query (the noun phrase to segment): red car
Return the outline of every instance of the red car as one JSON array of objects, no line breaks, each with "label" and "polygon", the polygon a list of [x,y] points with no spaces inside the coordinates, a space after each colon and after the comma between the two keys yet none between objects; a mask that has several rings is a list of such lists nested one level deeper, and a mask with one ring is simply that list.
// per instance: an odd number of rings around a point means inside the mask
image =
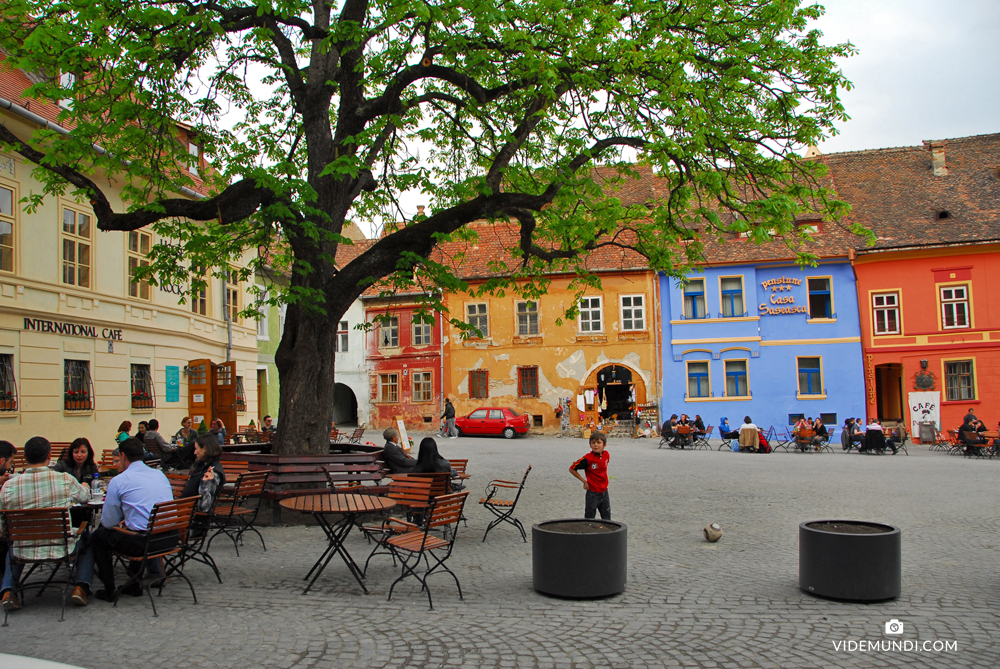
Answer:
[{"label": "red car", "polygon": [[457,417],[455,423],[460,435],[501,435],[506,438],[511,439],[518,435],[525,435],[529,428],[529,414],[523,414],[519,415],[510,408],[480,408],[463,417]]}]

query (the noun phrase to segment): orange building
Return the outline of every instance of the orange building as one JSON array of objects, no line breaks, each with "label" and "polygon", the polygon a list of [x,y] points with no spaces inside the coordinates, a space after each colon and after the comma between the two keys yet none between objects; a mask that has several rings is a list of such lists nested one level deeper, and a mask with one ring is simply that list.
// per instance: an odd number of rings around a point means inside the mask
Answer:
[{"label": "orange building", "polygon": [[922,146],[844,154],[828,157],[840,197],[852,205],[851,217],[871,228],[878,239],[873,247],[858,249],[853,261],[858,287],[868,415],[903,421],[919,437],[918,422],[935,419],[939,429],[956,429],[970,408],[992,428],[1000,417],[1000,291],[995,292],[1000,267],[1000,135],[996,134],[926,143]]},{"label": "orange building", "polygon": [[[577,298],[572,275],[552,275],[546,294],[533,301],[511,294],[496,296],[472,296],[476,289],[494,275],[488,261],[508,257],[506,249],[517,247],[517,231],[513,226],[481,224],[479,240],[464,250],[466,260],[457,271],[470,286],[470,292],[448,294],[445,299],[451,315],[477,327],[482,336],[465,337],[449,324],[444,324],[444,396],[451,397],[460,416],[482,406],[506,406],[533,415],[533,432],[553,433],[561,429],[555,407],[568,404],[571,425],[600,420],[607,422],[630,420],[643,405],[657,405],[660,372],[658,363],[659,301],[657,278],[640,255],[618,249],[601,249],[590,254],[585,264],[601,278],[601,289],[588,289],[579,303],[579,315],[574,321],[563,316]],[[654,408],[650,423],[657,421]],[[578,395],[584,410],[578,409]]]}]

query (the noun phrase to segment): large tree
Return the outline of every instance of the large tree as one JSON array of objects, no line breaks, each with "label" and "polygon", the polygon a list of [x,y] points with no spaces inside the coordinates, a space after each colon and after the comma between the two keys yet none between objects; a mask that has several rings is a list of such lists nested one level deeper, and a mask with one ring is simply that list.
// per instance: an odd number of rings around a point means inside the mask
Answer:
[{"label": "large tree", "polygon": [[[779,235],[796,244],[794,215],[808,209],[837,214],[841,206],[817,183],[814,163],[798,161],[792,151],[819,141],[844,115],[837,88],[848,86],[834,59],[851,54],[851,45],[825,46],[808,23],[823,11],[792,0],[456,0],[1,0],[0,44],[10,65],[34,73],[38,81],[29,95],[64,102],[64,134],[41,129],[31,137],[18,137],[0,126],[0,142],[35,163],[46,194],[70,192],[91,202],[100,230],[128,231],[150,226],[163,241],[151,254],[152,279],[199,288],[202,278],[191,268],[226,268],[249,248],[272,265],[284,258],[291,275],[287,315],[276,359],[282,386],[277,452],[325,452],[333,399],[335,323],[367,286],[382,279],[394,290],[415,280],[449,290],[466,287],[431,253],[437,243],[476,234],[466,225],[477,220],[515,221],[521,227],[516,270],[486,288],[543,292],[547,270],[576,270],[582,282],[596,281],[578,268],[587,253],[602,246],[627,245],[646,255],[652,268],[675,274],[700,257],[701,242],[739,230],[759,242]],[[650,165],[663,183],[663,198],[627,207],[615,191],[635,177],[634,162]],[[373,222],[384,234],[344,267],[334,262],[351,220]],[[186,169],[188,146],[177,141],[177,121],[189,125],[214,168],[199,184]],[[431,213],[406,219],[398,201],[405,192],[420,192]],[[122,189],[127,209],[115,212],[104,190],[109,179]],[[194,184],[207,193],[199,199],[179,195]]]}]

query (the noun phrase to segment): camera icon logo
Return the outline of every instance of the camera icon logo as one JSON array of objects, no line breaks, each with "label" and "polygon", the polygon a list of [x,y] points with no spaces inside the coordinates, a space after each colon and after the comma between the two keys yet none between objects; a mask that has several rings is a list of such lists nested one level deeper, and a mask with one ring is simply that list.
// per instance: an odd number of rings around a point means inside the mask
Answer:
[{"label": "camera icon logo", "polygon": [[885,634],[890,635],[901,635],[904,631],[904,624],[897,619],[891,619],[885,623]]}]

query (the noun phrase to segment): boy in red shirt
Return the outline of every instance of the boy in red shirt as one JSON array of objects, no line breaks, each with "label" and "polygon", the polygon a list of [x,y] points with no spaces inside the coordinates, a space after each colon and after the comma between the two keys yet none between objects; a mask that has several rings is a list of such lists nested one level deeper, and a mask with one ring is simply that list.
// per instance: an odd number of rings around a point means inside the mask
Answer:
[{"label": "boy in red shirt", "polygon": [[[611,519],[610,497],[608,491],[608,476],[607,471],[609,459],[609,454],[605,451],[606,439],[604,434],[596,431],[591,434],[589,442],[591,452],[579,459],[569,468],[570,472],[584,484],[585,493],[585,518],[590,519],[595,518],[596,512],[600,511],[601,518],[606,521]],[[578,470],[586,470],[586,479],[579,474]]]}]

